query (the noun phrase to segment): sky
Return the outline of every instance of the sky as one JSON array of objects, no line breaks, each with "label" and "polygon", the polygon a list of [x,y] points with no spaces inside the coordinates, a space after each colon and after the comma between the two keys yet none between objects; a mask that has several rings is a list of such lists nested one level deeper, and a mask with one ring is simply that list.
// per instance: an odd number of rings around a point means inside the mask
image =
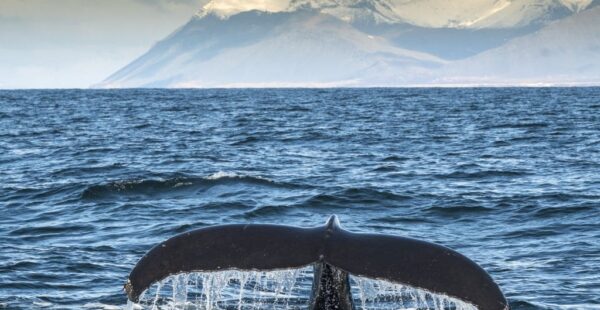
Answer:
[{"label": "sky", "polygon": [[17,88],[86,88],[102,80],[148,50],[152,45],[166,36],[185,23],[205,4],[207,0],[0,0],[0,88],[6,89]]}]

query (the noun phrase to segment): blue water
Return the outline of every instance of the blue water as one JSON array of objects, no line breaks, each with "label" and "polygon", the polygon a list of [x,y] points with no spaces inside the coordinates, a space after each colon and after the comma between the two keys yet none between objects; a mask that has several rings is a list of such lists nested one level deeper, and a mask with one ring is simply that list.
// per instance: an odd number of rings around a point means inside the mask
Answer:
[{"label": "blue water", "polygon": [[460,251],[482,265],[500,285],[515,309],[600,309],[600,88],[516,88],[506,89],[219,90],[135,90],[101,91],[92,90],[0,91],[0,309],[103,309],[127,304],[122,287],[130,271],[140,257],[155,244],[177,233],[216,224],[245,222],[321,226],[330,214],[338,214],[347,230],[391,233],[436,242]]}]

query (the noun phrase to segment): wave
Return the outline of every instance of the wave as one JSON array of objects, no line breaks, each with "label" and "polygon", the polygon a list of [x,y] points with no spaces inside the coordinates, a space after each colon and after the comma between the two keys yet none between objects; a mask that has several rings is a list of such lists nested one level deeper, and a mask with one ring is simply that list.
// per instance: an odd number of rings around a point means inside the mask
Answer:
[{"label": "wave", "polygon": [[401,169],[397,166],[393,165],[381,165],[371,170],[374,172],[384,172],[382,173],[391,172],[395,172]]},{"label": "wave", "polygon": [[401,162],[409,160],[409,158],[407,157],[405,157],[393,155],[386,157],[382,159],[382,161],[387,162]]},{"label": "wave", "polygon": [[501,236],[508,238],[514,239],[529,238],[535,238],[548,237],[557,235],[561,233],[560,231],[551,227],[540,227],[536,228],[529,228],[512,231],[501,234]]},{"label": "wave", "polygon": [[512,309],[533,310],[546,310],[549,308],[537,306],[538,305],[525,300],[511,300],[509,299],[510,308]]},{"label": "wave", "polygon": [[240,146],[248,144],[253,144],[260,141],[260,139],[254,136],[249,136],[242,139],[243,140],[236,141],[231,143],[232,146]]},{"label": "wave", "polygon": [[513,202],[517,202],[521,203],[533,201],[542,201],[549,202],[553,204],[560,202],[579,202],[594,201],[600,199],[600,195],[583,193],[579,192],[546,192],[538,194],[519,194],[506,196],[502,197],[502,201],[509,203]]},{"label": "wave", "polygon": [[10,232],[9,235],[13,236],[32,237],[37,238],[42,237],[53,236],[63,236],[69,233],[75,233],[90,232],[94,231],[94,227],[89,225],[60,225],[58,226],[50,226],[28,227],[24,227],[16,229]]},{"label": "wave", "polygon": [[278,183],[265,178],[224,172],[218,172],[206,177],[187,177],[185,176],[162,179],[144,179],[122,180],[110,182],[105,184],[88,186],[82,193],[82,198],[91,200],[116,198],[126,196],[143,196],[150,197],[159,196],[171,193],[176,194],[190,194],[204,191],[219,185],[234,185],[239,184],[251,186],[280,187],[295,187],[296,185],[285,183]]},{"label": "wave", "polygon": [[486,213],[494,211],[494,209],[481,206],[453,206],[445,207],[436,206],[425,209],[425,211],[435,214],[440,215],[454,215],[469,214],[473,214]]},{"label": "wave", "polygon": [[401,216],[390,216],[386,217],[380,217],[373,220],[379,223],[394,224],[411,224],[430,223],[434,223],[435,221],[429,218],[425,217],[421,217]]},{"label": "wave", "polygon": [[516,171],[494,170],[486,170],[484,171],[470,172],[456,171],[446,174],[440,174],[436,175],[437,178],[444,179],[476,179],[495,178],[499,177],[506,178],[515,178],[519,177],[528,176],[529,173],[522,171]]},{"label": "wave", "polygon": [[596,211],[596,207],[589,205],[582,205],[580,206],[575,206],[547,207],[536,211],[535,214],[536,217],[545,218],[564,216],[574,214],[585,213],[590,212],[590,217],[595,209]]},{"label": "wave", "polygon": [[398,195],[390,192],[377,190],[369,188],[350,188],[330,194],[322,194],[316,195],[307,200],[304,204],[313,204],[317,205],[322,204],[334,204],[338,203],[348,207],[348,204],[379,204],[388,201],[402,201],[413,198],[409,196]]},{"label": "wave", "polygon": [[513,145],[509,142],[502,140],[498,140],[496,141],[495,141],[491,144],[495,147],[503,147],[509,146]]},{"label": "wave", "polygon": [[62,168],[50,173],[54,176],[62,176],[60,177],[69,176],[79,176],[87,174],[99,174],[108,172],[116,170],[121,170],[127,167],[123,164],[119,163],[110,164],[99,166],[88,166],[68,167]]},{"label": "wave", "polygon": [[299,207],[320,208],[326,207],[335,208],[347,208],[353,206],[360,205],[364,206],[367,205],[384,207],[389,205],[408,200],[414,198],[410,196],[401,195],[386,191],[371,189],[373,188],[350,188],[330,193],[323,193],[312,196],[297,206]]},{"label": "wave", "polygon": [[244,218],[248,219],[261,217],[263,216],[280,215],[286,212],[289,208],[286,206],[278,205],[280,206],[274,205],[265,205],[267,206],[262,206],[251,209],[253,210],[248,211],[243,214]]},{"label": "wave", "polygon": [[495,125],[485,127],[481,128],[485,130],[488,129],[530,129],[545,128],[550,126],[550,124],[545,122],[533,122],[529,123],[525,122],[526,123],[507,123]]},{"label": "wave", "polygon": [[306,197],[300,201],[296,200],[300,197],[291,198],[295,201],[290,204],[278,204],[274,205],[270,204],[253,207],[243,213],[244,219],[249,219],[266,216],[280,216],[292,212],[305,209],[316,210],[328,210],[345,209],[354,206],[384,208],[388,206],[397,204],[404,201],[412,199],[411,196],[400,195],[386,191],[381,191],[370,188],[349,188],[328,193],[319,193]]},{"label": "wave", "polygon": [[87,273],[91,273],[100,271],[104,269],[105,268],[103,265],[91,262],[75,262],[77,263],[70,264],[64,267],[66,272],[80,273],[86,272]]},{"label": "wave", "polygon": [[1,265],[0,266],[0,272],[14,271],[21,270],[30,270],[41,265],[42,264],[36,261],[32,261],[24,260],[25,261],[9,262],[5,263]]}]

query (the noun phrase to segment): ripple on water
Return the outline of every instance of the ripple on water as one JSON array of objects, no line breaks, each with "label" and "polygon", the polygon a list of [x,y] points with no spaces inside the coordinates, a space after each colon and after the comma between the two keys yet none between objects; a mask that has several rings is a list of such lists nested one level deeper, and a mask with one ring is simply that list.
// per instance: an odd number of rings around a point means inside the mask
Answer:
[{"label": "ripple on water", "polygon": [[115,181],[100,185],[92,185],[85,189],[82,194],[82,198],[88,200],[94,200],[113,199],[117,200],[121,197],[131,196],[142,197],[167,197],[171,195],[192,195],[204,192],[211,188],[218,186],[235,186],[239,185],[246,186],[268,187],[277,188],[302,188],[302,186],[285,183],[279,183],[260,177],[222,173],[218,173],[205,177],[193,177],[181,176],[163,179],[143,179],[123,180]]}]

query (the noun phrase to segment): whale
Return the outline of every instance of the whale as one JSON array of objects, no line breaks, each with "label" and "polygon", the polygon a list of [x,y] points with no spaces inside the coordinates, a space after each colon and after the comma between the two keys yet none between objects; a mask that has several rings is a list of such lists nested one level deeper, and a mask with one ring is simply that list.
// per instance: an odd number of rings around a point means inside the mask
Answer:
[{"label": "whale", "polygon": [[349,275],[384,280],[456,298],[473,305],[482,310],[509,310],[509,305],[500,288],[483,268],[465,256],[445,246],[406,237],[378,234],[355,233],[342,229],[336,216],[332,216],[324,226],[307,228],[267,224],[235,224],[206,227],[175,236],[155,246],[140,259],[131,272],[124,288],[129,300],[138,302],[141,294],[153,284],[172,275],[194,272],[214,272],[227,270],[260,271],[278,270],[313,266],[314,274],[312,288],[308,310],[328,310],[332,309],[347,310],[355,309],[352,299]]}]

